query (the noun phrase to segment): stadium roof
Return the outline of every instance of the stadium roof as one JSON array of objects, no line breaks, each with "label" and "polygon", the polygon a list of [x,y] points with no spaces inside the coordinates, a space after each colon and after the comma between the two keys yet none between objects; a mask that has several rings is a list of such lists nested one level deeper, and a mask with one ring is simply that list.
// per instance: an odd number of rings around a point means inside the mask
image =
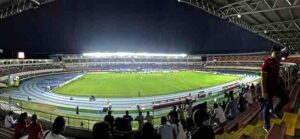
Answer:
[{"label": "stadium roof", "polygon": [[39,7],[40,6],[50,2],[52,2],[55,0],[0,0],[0,20],[5,18],[22,12],[30,9],[34,9]]},{"label": "stadium roof", "polygon": [[216,16],[233,23],[238,25],[250,31],[258,34],[266,38],[283,46],[290,47],[291,49],[295,49],[295,51],[300,51],[300,0],[177,0],[180,2],[196,7]]}]

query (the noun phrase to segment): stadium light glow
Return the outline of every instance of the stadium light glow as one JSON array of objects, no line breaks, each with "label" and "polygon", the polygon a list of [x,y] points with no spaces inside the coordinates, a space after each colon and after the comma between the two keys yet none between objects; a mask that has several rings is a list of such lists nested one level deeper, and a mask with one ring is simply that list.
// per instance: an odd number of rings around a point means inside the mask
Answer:
[{"label": "stadium light glow", "polygon": [[83,56],[92,57],[113,57],[111,56],[126,57],[126,56],[129,57],[139,56],[150,57],[185,57],[188,55],[186,54],[173,54],[157,53],[135,53],[123,52],[119,52],[111,53],[107,52],[99,53],[101,52],[97,52],[95,53],[83,53]]}]

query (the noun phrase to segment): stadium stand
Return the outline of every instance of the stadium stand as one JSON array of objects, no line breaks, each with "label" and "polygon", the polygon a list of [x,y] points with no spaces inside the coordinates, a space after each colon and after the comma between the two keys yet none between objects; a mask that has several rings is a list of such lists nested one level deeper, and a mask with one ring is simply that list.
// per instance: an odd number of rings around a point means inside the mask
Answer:
[{"label": "stadium stand", "polygon": [[[165,58],[150,57],[128,58],[122,59],[117,57],[104,58],[84,57],[76,55],[71,56],[65,55],[60,62],[49,61],[46,63],[38,62],[42,60],[36,60],[36,62],[22,62],[16,63],[14,62],[2,61],[1,75],[4,76],[8,74],[14,74],[26,71],[36,71],[48,69],[63,69],[67,71],[80,71],[84,70],[93,71],[93,70],[100,71],[144,71],[171,70],[184,70],[211,69],[204,63],[209,64],[213,63],[219,66],[229,67],[233,66],[236,67],[241,66],[232,64],[233,63],[242,63],[246,65],[253,63],[253,67],[259,68],[259,63],[261,63],[264,56],[249,56],[245,55],[239,56],[232,55],[226,56],[208,56],[206,62],[201,61],[201,56],[194,57],[190,56],[186,58],[171,57]],[[285,106],[285,112],[282,120],[272,120],[271,123],[278,123],[279,125],[274,124],[269,135],[262,131],[262,122],[259,117],[260,109],[257,100],[243,112],[238,115],[235,119],[229,121],[223,126],[218,125],[213,125],[214,133],[217,134],[216,138],[232,139],[237,138],[252,138],[252,139],[260,137],[273,138],[273,134],[278,135],[284,134],[283,136],[287,135],[294,136],[297,125],[294,123],[299,123],[297,118],[299,115],[291,113],[297,109],[296,103],[298,99],[300,87],[299,82],[295,82],[297,78],[297,69],[293,63],[293,62],[298,60],[285,60],[284,64],[281,68],[281,75],[284,79],[286,88],[290,88],[290,98],[292,98],[288,105]],[[154,107],[159,109],[160,108],[171,107],[175,105],[184,104],[187,98],[178,98],[155,103]],[[86,138],[90,138],[91,134],[90,131],[84,131],[81,129],[69,127],[69,129],[64,134],[68,136]],[[13,132],[12,130],[1,127],[0,130],[0,136],[7,138],[11,137]],[[240,86],[237,83],[223,88],[225,91],[229,91],[237,87],[249,89],[250,85]],[[186,124],[183,125],[187,133],[191,133],[192,131],[193,123],[189,126],[187,115]],[[207,104],[205,109],[210,117],[212,104]],[[252,92],[255,99],[259,93],[259,86],[256,86],[254,91]],[[90,134],[83,134],[88,136],[84,137],[74,133],[74,132],[79,133],[84,132]],[[43,126],[50,128],[49,122],[43,121]],[[131,134],[136,135],[141,134],[135,131]],[[198,98],[201,98],[201,92]]]}]

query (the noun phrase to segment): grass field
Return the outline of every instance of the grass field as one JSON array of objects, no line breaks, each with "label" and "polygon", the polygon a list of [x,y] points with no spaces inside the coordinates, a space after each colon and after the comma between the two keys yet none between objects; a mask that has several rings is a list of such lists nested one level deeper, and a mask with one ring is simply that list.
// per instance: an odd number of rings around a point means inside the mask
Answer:
[{"label": "grass field", "polygon": [[180,92],[213,86],[235,80],[239,78],[238,76],[228,75],[224,75],[201,72],[183,71],[185,72],[156,73],[89,73],[85,75],[79,79],[68,84],[62,87],[55,89],[55,93],[56,92],[63,95],[78,96],[89,96],[93,95],[96,97],[112,98],[117,97],[137,97],[162,95]]}]

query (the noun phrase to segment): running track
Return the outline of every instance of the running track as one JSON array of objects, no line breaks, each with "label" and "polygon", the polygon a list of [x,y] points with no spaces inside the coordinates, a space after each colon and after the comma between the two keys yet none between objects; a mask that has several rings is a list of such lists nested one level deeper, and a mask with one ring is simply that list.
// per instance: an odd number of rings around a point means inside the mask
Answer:
[{"label": "running track", "polygon": [[[79,75],[81,73],[68,73],[70,74],[65,74],[51,75],[34,78],[23,82],[20,86],[18,90],[15,90],[9,93],[10,96],[15,99],[27,100],[28,95],[32,100],[30,101],[41,103],[64,107],[74,108],[78,106],[83,109],[99,110],[99,109],[107,106],[108,98],[96,98],[96,101],[89,101],[89,97],[77,97],[73,96],[73,100],[70,100],[70,96],[65,96],[54,93],[50,91],[45,93],[45,88],[47,85],[56,86],[63,83],[67,80],[69,80]],[[187,96],[190,92],[193,96],[197,96],[198,92],[202,91],[215,93],[221,91],[223,87],[238,82],[242,83],[246,83],[254,80],[259,77],[252,75],[250,76],[244,76],[244,78],[239,81],[236,81],[208,88],[191,91],[184,92],[180,93],[158,96],[145,97],[137,98],[110,98],[109,101],[112,105],[112,110],[126,110],[130,109],[135,108],[136,105],[144,106],[146,109],[150,109],[152,106],[152,102],[156,101],[160,101],[164,100],[177,98]]]}]

